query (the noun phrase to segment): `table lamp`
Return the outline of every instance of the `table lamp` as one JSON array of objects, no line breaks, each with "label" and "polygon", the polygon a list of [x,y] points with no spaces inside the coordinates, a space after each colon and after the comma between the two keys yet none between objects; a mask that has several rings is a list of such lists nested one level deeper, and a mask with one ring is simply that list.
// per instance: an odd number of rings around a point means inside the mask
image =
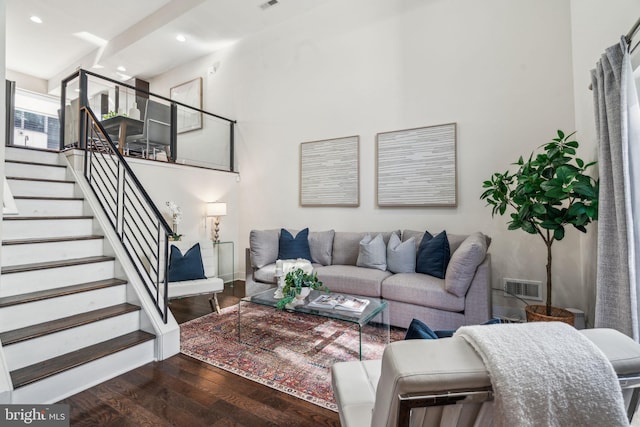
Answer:
[{"label": "table lamp", "polygon": [[214,223],[215,227],[212,227],[212,239],[215,243],[219,241],[219,232],[220,216],[223,216],[227,214],[227,204],[223,202],[208,202],[207,205],[207,217],[211,217],[215,219]]}]

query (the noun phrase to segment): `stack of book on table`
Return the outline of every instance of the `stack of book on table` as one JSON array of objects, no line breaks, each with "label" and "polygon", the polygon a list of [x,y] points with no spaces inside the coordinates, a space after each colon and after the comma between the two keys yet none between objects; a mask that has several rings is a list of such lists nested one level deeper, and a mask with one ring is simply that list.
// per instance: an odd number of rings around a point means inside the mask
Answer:
[{"label": "stack of book on table", "polygon": [[362,313],[367,305],[369,304],[369,300],[341,294],[323,294],[316,298],[307,305],[308,307],[315,308],[336,309],[359,313]]}]

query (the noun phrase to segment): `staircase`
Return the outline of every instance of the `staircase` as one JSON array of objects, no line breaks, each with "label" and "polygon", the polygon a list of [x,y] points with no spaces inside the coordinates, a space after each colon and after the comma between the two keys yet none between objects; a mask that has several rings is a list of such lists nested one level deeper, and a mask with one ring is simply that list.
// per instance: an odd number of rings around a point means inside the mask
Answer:
[{"label": "staircase", "polygon": [[59,153],[40,150],[6,147],[5,173],[19,213],[3,216],[0,289],[0,340],[13,385],[12,403],[51,403],[154,360],[154,335],[141,330],[145,314],[139,306],[128,302],[127,281],[116,277],[117,259],[107,254],[111,251],[79,190]]}]

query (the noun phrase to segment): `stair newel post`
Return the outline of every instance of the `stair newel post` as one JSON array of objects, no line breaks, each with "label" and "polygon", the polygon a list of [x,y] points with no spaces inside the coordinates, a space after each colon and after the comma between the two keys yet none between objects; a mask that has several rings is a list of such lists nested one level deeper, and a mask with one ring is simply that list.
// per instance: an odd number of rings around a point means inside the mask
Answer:
[{"label": "stair newel post", "polygon": [[[88,81],[87,76],[85,71],[81,69],[79,73],[79,89],[80,91],[78,108],[82,111],[83,107],[89,107],[87,92],[88,88]],[[87,149],[87,140],[86,136],[87,132],[87,128],[86,117],[85,120],[79,120],[79,144],[81,149]]]},{"label": "stair newel post", "polygon": [[60,103],[59,142],[59,147],[60,151],[64,150],[65,146],[65,122],[69,119],[66,115],[66,95],[67,81],[66,79],[62,81],[61,88]]},{"label": "stair newel post", "polygon": [[177,127],[178,129],[177,120],[177,104],[173,101],[170,106],[170,148],[171,154],[169,160],[170,162],[175,163],[177,158]]}]

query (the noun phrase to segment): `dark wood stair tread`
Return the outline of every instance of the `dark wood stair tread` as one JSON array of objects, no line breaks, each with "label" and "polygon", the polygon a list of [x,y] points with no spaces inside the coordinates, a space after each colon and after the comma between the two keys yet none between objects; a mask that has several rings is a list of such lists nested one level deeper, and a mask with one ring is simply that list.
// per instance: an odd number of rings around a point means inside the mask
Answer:
[{"label": "dark wood stair tread", "polygon": [[78,314],[59,319],[4,332],[0,333],[0,340],[5,346],[32,339],[80,326],[140,310],[139,306],[126,303],[116,305]]},{"label": "dark wood stair tread", "polygon": [[104,239],[104,236],[98,235],[88,235],[84,236],[70,236],[66,237],[44,238],[36,238],[20,239],[6,240],[2,242],[2,246],[6,246],[28,244],[50,243],[67,242],[74,241],[91,240]]},{"label": "dark wood stair tread", "polygon": [[93,216],[89,215],[83,215],[79,216],[3,216],[4,221],[8,221],[14,220],[12,221],[46,220],[48,221],[53,220],[66,220],[89,219],[93,219]]},{"label": "dark wood stair tread", "polygon": [[34,181],[39,182],[60,183],[66,183],[75,184],[75,181],[71,180],[60,180],[43,178],[25,177],[21,177],[7,176],[6,178],[7,180],[22,181]]},{"label": "dark wood stair tread", "polygon": [[14,388],[18,388],[65,371],[99,359],[142,343],[154,339],[155,335],[139,330],[124,335],[59,356],[28,366],[10,372],[11,377]]},{"label": "dark wood stair tread", "polygon": [[6,158],[5,163],[7,163],[26,164],[27,165],[56,167],[61,168],[65,168],[66,170],[66,165],[59,164],[55,164],[39,162],[20,160],[15,160],[7,159]]},{"label": "dark wood stair tread", "polygon": [[3,266],[1,270],[1,274],[6,274],[30,271],[64,267],[110,261],[116,260],[111,256],[93,256],[91,257],[79,258],[57,261],[32,263],[28,264],[7,266]]},{"label": "dark wood stair tread", "polygon": [[113,278],[114,279],[109,279],[85,283],[73,285],[38,291],[23,294],[8,296],[0,298],[0,308],[17,305],[54,298],[111,287],[123,285],[127,283],[127,281]]}]

